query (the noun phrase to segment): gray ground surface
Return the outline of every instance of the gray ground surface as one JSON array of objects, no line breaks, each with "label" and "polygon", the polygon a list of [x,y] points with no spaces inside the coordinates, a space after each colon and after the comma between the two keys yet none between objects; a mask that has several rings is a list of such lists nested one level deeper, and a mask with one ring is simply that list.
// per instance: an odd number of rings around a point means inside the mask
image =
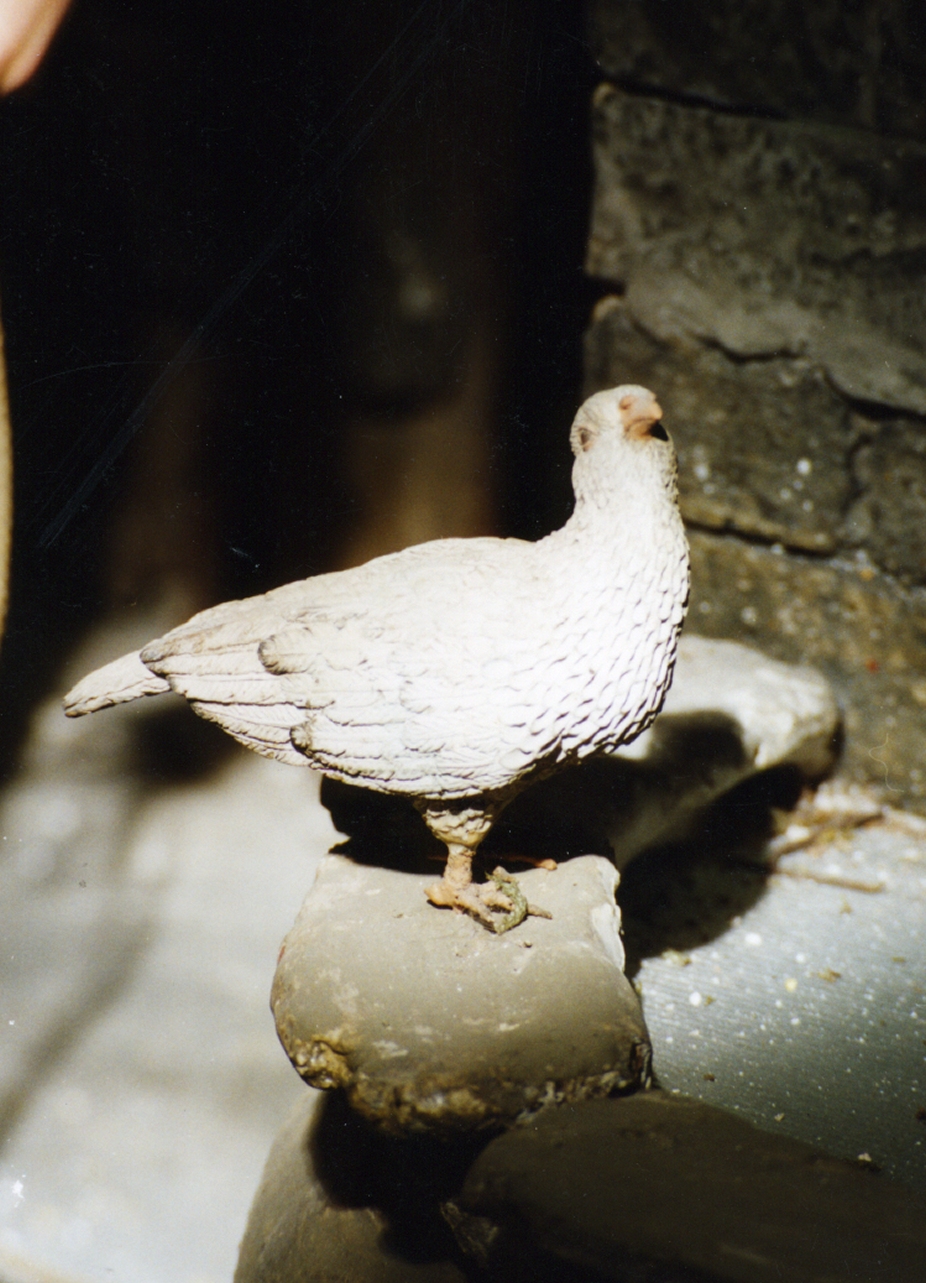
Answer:
[{"label": "gray ground surface", "polygon": [[[685,926],[678,926],[677,948],[643,961],[638,977],[661,1086],[737,1111],[757,1125],[818,1145],[838,1156],[853,1158],[866,1153],[886,1172],[926,1191],[926,1115],[916,1113],[926,1109],[926,837],[899,818],[824,838],[813,848],[784,857],[754,903],[715,938],[696,947],[685,947]],[[672,912],[708,921],[727,892],[715,867],[696,878],[686,909],[677,904]]]},{"label": "gray ground surface", "polygon": [[310,772],[284,768],[240,750],[200,781],[145,792],[117,750],[128,711],[69,724],[52,704],[39,714],[27,764],[3,801],[0,900],[0,1109],[5,1128],[0,1153],[0,1278],[4,1283],[63,1278],[141,1283],[221,1283],[231,1277],[247,1213],[272,1137],[302,1087],[277,1042],[267,998],[278,949],[334,833]]}]

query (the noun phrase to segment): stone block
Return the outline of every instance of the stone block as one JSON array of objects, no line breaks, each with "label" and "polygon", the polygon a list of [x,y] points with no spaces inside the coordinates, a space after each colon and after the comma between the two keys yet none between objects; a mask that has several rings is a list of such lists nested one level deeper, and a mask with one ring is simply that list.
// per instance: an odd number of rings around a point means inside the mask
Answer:
[{"label": "stone block", "polygon": [[926,541],[917,534],[926,529],[926,432],[920,420],[902,416],[861,414],[833,389],[823,369],[803,358],[776,357],[737,361],[715,346],[684,339],[659,340],[636,320],[621,298],[610,294],[599,302],[586,337],[586,378],[588,393],[627,379],[656,388],[679,456],[681,508],[688,524],[731,531],[798,550],[825,554],[845,547],[863,549],[875,564],[909,584],[926,583]]},{"label": "stone block", "polygon": [[843,6],[823,0],[717,0],[709,5],[692,0],[593,0],[590,16],[591,47],[606,74],[627,82],[712,100],[733,107],[758,109],[789,116],[802,116],[922,138],[926,137],[926,106],[921,92],[926,73],[926,51],[921,10],[914,0],[884,6],[873,0]]},{"label": "stone block", "polygon": [[552,913],[551,919],[531,917],[516,929],[496,937],[467,916],[431,907],[423,894],[435,875],[403,873],[333,855],[321,862],[315,882],[282,949],[270,999],[281,1041],[297,1071],[311,1086],[341,1089],[355,1111],[394,1134],[425,1132],[453,1135],[499,1127],[554,1101],[578,1099],[640,1084],[648,1078],[650,1050],[638,998],[624,974],[619,911],[613,898],[618,876],[610,863],[599,856],[580,856],[551,871],[535,868],[518,876],[527,899]]},{"label": "stone block", "polygon": [[449,1258],[458,1254],[436,1208],[449,1155],[422,1151],[420,1147],[371,1135],[361,1120],[344,1108],[342,1101],[306,1091],[275,1139],[251,1208],[234,1277],[235,1283],[413,1283],[463,1283],[467,1275]]},{"label": "stone block", "polygon": [[[548,1269],[552,1259],[602,1280],[652,1279],[756,1283],[779,1278],[801,1283],[847,1283],[851,1280],[915,1283],[922,1278],[926,1235],[926,1203],[914,1193],[857,1164],[830,1157],[801,1142],[762,1131],[730,1113],[687,1099],[650,1091],[625,1099],[591,1102],[550,1111],[492,1142],[471,1167],[459,1203],[483,1228],[485,1256],[496,1278],[558,1277]],[[519,1261],[523,1274],[505,1271]]]},{"label": "stone block", "polygon": [[597,306],[594,321],[586,337],[586,378],[589,389],[605,388],[625,379],[656,389],[679,457],[681,507],[686,522],[717,529],[725,529],[814,552],[835,551],[851,495],[850,458],[853,437],[849,406],[827,381],[823,368],[802,358],[777,357],[737,361],[717,347],[684,338],[658,339],[641,325],[621,299],[610,295]]},{"label": "stone block", "polygon": [[630,313],[656,338],[702,338],[734,357],[803,357],[824,370],[829,381],[846,396],[920,415],[926,414],[926,167],[926,146],[851,129],[743,116],[632,95],[603,84],[595,95],[593,129],[596,181],[587,265],[590,274],[622,285]]},{"label": "stone block", "polygon": [[853,424],[858,443],[852,457],[853,491],[855,497],[845,520],[845,540],[865,549],[875,563],[908,583],[926,584],[926,430],[921,422],[900,418],[874,420],[853,414]]},{"label": "stone block", "polygon": [[923,589],[905,590],[865,561],[789,556],[780,551],[705,532],[690,532],[693,586],[688,628],[712,637],[739,637],[783,661],[813,663],[831,680],[843,709],[845,740],[842,768],[852,779],[872,781],[883,789],[886,803],[926,808],[926,593]]}]

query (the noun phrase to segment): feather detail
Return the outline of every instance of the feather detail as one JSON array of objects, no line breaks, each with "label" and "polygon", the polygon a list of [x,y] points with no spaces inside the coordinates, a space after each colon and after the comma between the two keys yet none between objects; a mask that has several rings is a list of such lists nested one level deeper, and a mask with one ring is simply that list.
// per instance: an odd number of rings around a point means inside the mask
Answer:
[{"label": "feather detail", "polygon": [[82,679],[65,697],[64,708],[67,716],[76,717],[140,698],[144,696],[166,693],[171,689],[169,683],[152,672],[142,661],[138,652],[132,652],[112,662]]}]

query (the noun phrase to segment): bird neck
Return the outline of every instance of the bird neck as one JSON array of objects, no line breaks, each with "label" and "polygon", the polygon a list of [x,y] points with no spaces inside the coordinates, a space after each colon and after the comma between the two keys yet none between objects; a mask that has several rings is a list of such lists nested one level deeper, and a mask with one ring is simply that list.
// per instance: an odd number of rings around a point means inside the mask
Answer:
[{"label": "bird neck", "polygon": [[574,512],[563,528],[556,533],[562,543],[571,546],[577,541],[594,543],[594,559],[602,569],[613,564],[659,560],[664,556],[674,557],[680,541],[685,541],[678,508],[677,471],[671,454],[650,449],[642,441],[639,448],[627,444],[613,460],[593,460],[586,456],[578,456],[573,471],[573,482],[576,498]]}]

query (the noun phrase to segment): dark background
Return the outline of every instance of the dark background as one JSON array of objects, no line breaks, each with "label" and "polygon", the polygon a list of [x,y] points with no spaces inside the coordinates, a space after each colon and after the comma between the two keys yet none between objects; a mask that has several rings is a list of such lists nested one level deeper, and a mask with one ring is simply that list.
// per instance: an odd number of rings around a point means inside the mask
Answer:
[{"label": "dark background", "polygon": [[[8,764],[29,706],[48,686],[69,644],[102,612],[148,604],[174,590],[193,609],[351,561],[367,507],[399,502],[373,448],[374,493],[354,483],[344,454],[369,453],[371,436],[395,434],[398,469],[415,467],[415,439],[402,439],[403,423],[445,400],[471,376],[464,353],[479,335],[483,375],[471,420],[477,458],[460,484],[474,492],[461,517],[432,518],[425,534],[512,533],[534,538],[562,520],[569,508],[567,428],[580,391],[580,335],[596,292],[582,273],[591,184],[586,102],[595,79],[579,6],[563,3],[427,3],[267,4],[230,10],[212,0],[151,6],[119,0],[79,0],[34,81],[0,106],[0,279],[14,432],[15,512],[11,606],[0,674],[0,740]],[[434,459],[418,463],[435,486],[453,486],[453,468],[438,440]],[[364,556],[403,541],[373,521]]]}]

